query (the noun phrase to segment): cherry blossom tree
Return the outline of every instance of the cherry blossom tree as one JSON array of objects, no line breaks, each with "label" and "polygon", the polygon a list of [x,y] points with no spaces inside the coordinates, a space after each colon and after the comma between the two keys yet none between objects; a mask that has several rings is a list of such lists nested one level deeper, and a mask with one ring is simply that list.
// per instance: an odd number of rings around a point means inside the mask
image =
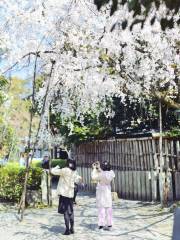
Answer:
[{"label": "cherry blossom tree", "polygon": [[[164,103],[169,106],[175,108],[180,108],[179,99],[179,92],[180,81],[179,77],[180,69],[180,53],[179,55],[180,47],[179,42],[180,32],[177,24],[173,29],[161,30],[160,25],[157,23],[152,27],[147,26],[140,30],[137,26],[132,33],[128,30],[120,31],[120,29],[114,29],[115,33],[108,34],[103,38],[103,43],[108,52],[103,58],[103,62],[109,66],[112,74],[120,76],[119,81],[119,86],[124,93],[128,94],[132,98],[138,98],[141,100],[146,99],[157,98],[159,101],[159,111],[160,133],[159,152],[160,150],[160,190],[161,200],[163,203],[163,192],[165,181],[168,181],[168,170],[167,168],[165,180],[163,176],[164,168],[164,164],[162,148],[162,123],[161,104]],[[109,48],[107,45],[108,39],[115,42]],[[122,79],[126,80],[124,84]]]},{"label": "cherry blossom tree", "polygon": [[[173,100],[179,95],[179,43],[180,31],[178,27],[178,12],[169,11],[168,17],[174,19],[173,28],[162,31],[160,21],[166,12],[163,3],[158,10],[153,6],[144,20],[143,18],[143,29],[141,29],[142,21],[126,29],[123,24],[124,18],[133,21],[133,12],[128,10],[127,4],[118,6],[120,7],[111,17],[109,5],[103,6],[99,12],[93,2],[88,0],[82,1],[71,0],[67,1],[51,0],[16,1],[12,0],[7,1],[2,0],[0,4],[2,23],[0,29],[6,50],[2,60],[1,73],[5,74],[15,68],[32,70],[32,89],[32,109],[37,107],[41,117],[37,135],[40,140],[44,138],[44,134],[51,135],[47,127],[50,108],[53,114],[61,113],[62,119],[70,119],[73,115],[83,123],[83,115],[90,110],[98,115],[101,111],[105,111],[107,116],[113,114],[105,102],[113,96],[119,96],[123,100],[128,95],[130,99],[137,98],[141,99],[155,97],[169,104],[179,107],[179,103]],[[37,76],[42,74],[45,76],[42,86],[37,92],[35,86]],[[152,27],[150,23],[155,13],[156,16]]]},{"label": "cherry blossom tree", "polygon": [[[88,47],[88,41],[87,32],[91,39],[93,39],[93,34],[87,27],[90,20],[89,15],[81,19],[82,8],[78,9],[75,1],[70,1],[65,5],[63,1],[48,1],[44,2],[38,1],[33,1],[30,5],[27,0],[22,3],[18,1],[14,2],[9,2],[1,1],[2,13],[2,17],[6,26],[4,30],[7,37],[6,42],[6,46],[7,50],[2,68],[3,75],[14,68],[23,68],[28,67],[33,68],[32,99],[32,107],[30,120],[29,141],[28,146],[30,146],[33,112],[37,101],[41,118],[37,133],[37,136],[46,129],[49,109],[52,104],[52,100],[57,99],[59,92],[61,95],[55,103],[55,110],[60,111],[65,115],[70,116],[71,110],[76,107],[72,105],[71,109],[68,109],[72,103],[75,105],[73,101],[78,94],[78,87],[83,87],[82,76],[81,71],[85,73],[89,83],[94,85],[98,82],[95,76],[92,82],[85,69],[91,74],[90,69],[97,68],[98,58],[93,56],[94,53],[96,57],[95,48],[92,48],[92,40]],[[43,86],[36,95],[35,83],[37,75],[41,68],[43,73],[46,77]],[[22,211],[21,217],[23,218],[25,203],[25,196],[26,192],[29,167],[27,163],[27,171],[24,188],[20,204]],[[86,99],[84,106],[87,109],[90,104]],[[75,103],[79,106],[79,113],[83,101],[78,105],[78,98]],[[91,87],[87,84],[87,91],[91,91]],[[95,87],[95,96],[99,95]],[[88,95],[84,89],[84,98]],[[92,31],[97,31],[94,26]],[[94,11],[87,8],[89,12]],[[78,56],[76,59],[77,49],[78,51]],[[89,6],[85,5],[84,9]],[[59,16],[59,11],[62,14]],[[100,88],[100,83],[97,87]],[[73,10],[71,15],[71,8]],[[86,46],[84,43],[86,40]],[[96,38],[95,43],[98,38]]]},{"label": "cherry blossom tree", "polygon": [[[136,98],[139,96],[150,97],[156,97],[172,107],[176,108],[180,107],[179,103],[174,100],[174,98],[178,97],[179,91],[179,73],[180,69],[179,62],[180,58],[179,51],[180,46],[179,43],[179,38],[180,32],[178,27],[164,32],[156,30],[147,30],[146,28],[140,31],[138,30],[132,33],[128,31],[121,32],[117,29],[117,33],[114,33],[114,39],[109,34],[104,38],[103,43],[108,50],[109,53],[104,57],[104,63],[110,65],[112,73],[119,76],[120,85],[122,88],[123,79],[127,80],[126,81],[123,86],[125,91]],[[108,37],[109,38],[114,40],[114,44],[112,44],[112,48],[107,48]]]}]

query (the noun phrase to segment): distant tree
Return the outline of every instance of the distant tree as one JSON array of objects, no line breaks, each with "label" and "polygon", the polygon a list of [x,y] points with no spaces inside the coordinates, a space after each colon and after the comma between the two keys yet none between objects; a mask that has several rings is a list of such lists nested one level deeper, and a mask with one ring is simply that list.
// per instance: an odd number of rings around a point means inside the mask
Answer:
[{"label": "distant tree", "polygon": [[[11,154],[19,143],[24,140],[28,137],[29,121],[29,112],[31,104],[29,99],[26,99],[26,95],[27,97],[29,93],[29,88],[26,81],[25,80],[14,77],[11,79],[5,79],[6,85],[7,86],[3,89],[6,95],[6,97],[0,107],[1,120],[4,127],[4,131],[1,131],[2,146],[3,144],[7,146],[7,142],[8,142],[8,146],[6,148],[6,154],[8,154],[11,150]],[[34,132],[37,125],[38,120],[34,118],[33,124]],[[6,137],[2,137],[8,135],[8,141],[6,140]],[[3,155],[5,153],[4,149],[3,151]]]}]

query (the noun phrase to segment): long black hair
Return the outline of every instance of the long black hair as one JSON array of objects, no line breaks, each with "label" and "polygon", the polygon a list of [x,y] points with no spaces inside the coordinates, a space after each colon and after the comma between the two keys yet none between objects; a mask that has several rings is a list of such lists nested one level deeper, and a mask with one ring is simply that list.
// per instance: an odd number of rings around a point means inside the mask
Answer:
[{"label": "long black hair", "polygon": [[67,159],[67,167],[74,171],[76,170],[76,164],[75,160],[71,159]]}]

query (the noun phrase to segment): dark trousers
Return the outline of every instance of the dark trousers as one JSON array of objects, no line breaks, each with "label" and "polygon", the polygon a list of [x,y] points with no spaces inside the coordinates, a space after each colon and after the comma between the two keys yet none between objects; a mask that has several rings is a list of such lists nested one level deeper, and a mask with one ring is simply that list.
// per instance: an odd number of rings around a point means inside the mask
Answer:
[{"label": "dark trousers", "polygon": [[74,219],[73,202],[73,198],[71,198],[65,197],[60,195],[59,198],[59,200],[58,213],[63,214],[64,214],[64,218],[65,222],[66,230],[69,231],[70,227],[73,231],[74,225]]},{"label": "dark trousers", "polygon": [[71,229],[74,229],[74,213],[72,213],[74,212],[70,213],[67,211],[66,210],[64,214],[65,226],[66,226],[66,230],[69,230],[69,225]]}]

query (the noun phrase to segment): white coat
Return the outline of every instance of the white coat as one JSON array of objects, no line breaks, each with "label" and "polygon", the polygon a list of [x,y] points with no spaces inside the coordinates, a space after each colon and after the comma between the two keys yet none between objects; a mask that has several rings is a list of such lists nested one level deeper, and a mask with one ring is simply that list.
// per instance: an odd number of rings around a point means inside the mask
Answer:
[{"label": "white coat", "polygon": [[72,198],[74,197],[74,183],[78,183],[81,179],[81,176],[78,175],[77,171],[74,171],[67,167],[60,169],[57,165],[57,167],[51,169],[51,173],[54,175],[56,175],[60,176],[57,188],[57,194],[65,197]]},{"label": "white coat", "polygon": [[111,186],[111,182],[115,176],[114,172],[112,170],[110,171],[102,171],[102,169],[99,173],[96,169],[93,169],[92,174],[92,180],[97,181],[98,181],[96,189],[96,203],[98,208],[110,208],[112,207],[112,203]]}]

